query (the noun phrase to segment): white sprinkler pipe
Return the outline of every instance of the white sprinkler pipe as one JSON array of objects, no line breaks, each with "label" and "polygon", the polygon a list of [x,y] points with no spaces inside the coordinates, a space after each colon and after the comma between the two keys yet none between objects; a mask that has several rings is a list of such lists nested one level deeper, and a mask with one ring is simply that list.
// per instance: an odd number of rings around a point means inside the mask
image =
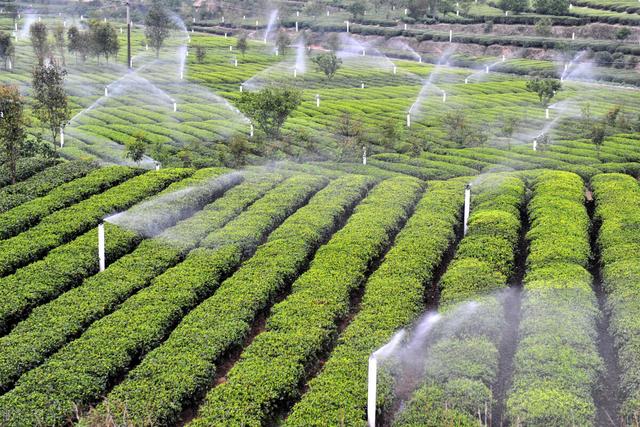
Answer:
[{"label": "white sprinkler pipe", "polygon": [[60,147],[63,148],[64,146],[64,127],[62,126],[60,126]]},{"label": "white sprinkler pipe", "polygon": [[463,235],[466,235],[468,230],[468,221],[470,213],[471,191],[471,184],[468,184],[465,186],[464,209]]},{"label": "white sprinkler pipe", "polygon": [[368,388],[367,411],[367,418],[369,427],[376,427],[376,416],[377,384],[377,360],[376,356],[372,354],[368,360]]},{"label": "white sprinkler pipe", "polygon": [[105,253],[105,240],[104,223],[101,222],[98,226],[98,246],[99,264],[99,268],[100,272],[104,271],[106,262]]},{"label": "white sprinkler pipe", "polygon": [[367,163],[367,153],[366,146],[363,146],[363,155],[362,157],[363,165],[366,165]]}]

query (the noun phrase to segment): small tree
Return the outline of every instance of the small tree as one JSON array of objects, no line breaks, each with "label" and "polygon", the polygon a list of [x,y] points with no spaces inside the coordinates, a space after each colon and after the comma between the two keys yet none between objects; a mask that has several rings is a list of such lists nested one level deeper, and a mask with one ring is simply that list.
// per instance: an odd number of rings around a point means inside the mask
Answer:
[{"label": "small tree", "polygon": [[33,89],[34,101],[33,110],[35,115],[40,121],[43,126],[47,126],[51,133],[52,141],[55,147],[57,144],[57,139],[61,128],[65,127],[70,117],[70,110],[67,97],[64,86],[64,79],[67,73],[53,58],[48,63],[36,66],[33,72]]},{"label": "small tree", "polygon": [[555,95],[557,91],[561,90],[562,85],[560,81],[556,79],[549,79],[551,78],[542,79],[537,77],[533,79],[526,82],[526,89],[537,94],[539,98],[540,102],[544,107],[548,106],[549,102]]},{"label": "small tree", "polygon": [[17,87],[9,85],[0,85],[0,111],[2,114],[0,117],[0,147],[2,151],[2,160],[8,164],[12,183],[16,183],[16,165],[22,151],[22,145],[25,140],[25,135],[26,119],[23,113],[23,102]]},{"label": "small tree", "polygon": [[39,64],[42,64],[49,51],[48,38],[48,32],[47,28],[45,24],[41,22],[34,22],[30,27],[30,36],[31,42],[34,52]]},{"label": "small tree", "polygon": [[248,49],[248,43],[247,36],[244,32],[238,36],[236,44],[236,49],[240,51],[243,56],[243,58],[245,54]]},{"label": "small tree", "polygon": [[231,155],[232,159],[232,166],[237,168],[246,165],[246,155],[249,150],[249,144],[246,138],[242,135],[234,135],[231,139],[229,143],[229,151]]},{"label": "small tree", "polygon": [[204,62],[206,55],[206,49],[202,46],[197,46],[196,49],[196,56],[197,62],[201,64]]},{"label": "small tree", "polygon": [[341,47],[341,43],[340,38],[338,33],[331,33],[327,39],[326,43],[326,47],[330,50],[334,52],[338,52],[339,51]]},{"label": "small tree", "polygon": [[146,136],[140,132],[133,135],[132,139],[126,142],[125,147],[126,145],[124,156],[125,159],[129,159],[134,162],[139,166],[144,157],[146,153],[147,144]]},{"label": "small tree", "polygon": [[119,42],[116,30],[110,23],[95,21],[90,24],[91,49],[98,59],[102,55],[104,55],[107,63],[110,55],[116,55],[119,50]]},{"label": "small tree", "polygon": [[561,16],[566,14],[569,10],[569,0],[535,0],[535,9],[536,13],[540,14]]},{"label": "small tree", "polygon": [[70,53],[74,54],[76,59],[77,64],[78,55],[82,50],[81,46],[82,44],[82,36],[80,30],[75,26],[71,26],[67,32],[68,44],[68,49]]},{"label": "small tree", "polygon": [[264,132],[269,137],[273,139],[279,139],[281,134],[281,128],[288,117],[298,106],[301,102],[303,93],[299,90],[291,88],[284,88],[268,87],[257,92],[244,92],[238,102],[239,109],[255,122]]},{"label": "small tree", "polygon": [[550,18],[546,17],[542,17],[536,21],[535,26],[535,31],[538,36],[548,37],[552,35],[552,22]]},{"label": "small tree", "polygon": [[289,37],[286,32],[282,31],[279,31],[276,40],[276,47],[278,51],[283,57],[286,56],[288,48],[291,42]]},{"label": "small tree", "polygon": [[149,10],[145,19],[145,36],[149,44],[156,52],[156,57],[159,57],[160,50],[164,42],[169,35],[170,31],[173,26],[170,17],[162,3],[158,0],[154,0],[150,9]]},{"label": "small tree", "polygon": [[362,121],[357,118],[354,118],[349,112],[345,112],[340,117],[335,128],[335,137],[339,143],[339,156],[340,160],[353,160],[358,154],[364,139],[364,127]]},{"label": "small tree", "polygon": [[8,33],[0,32],[0,60],[3,60],[5,71],[8,67],[8,61],[13,60],[15,53],[15,48],[11,37]]},{"label": "small tree", "polygon": [[359,17],[363,17],[366,11],[366,7],[364,3],[360,1],[353,1],[347,8],[347,9],[351,14],[351,16],[353,20],[357,20]]},{"label": "small tree", "polygon": [[600,156],[600,152],[606,136],[607,122],[601,121],[592,125],[591,131],[589,136],[592,142],[595,146],[597,151],[598,157]]},{"label": "small tree", "polygon": [[471,128],[464,112],[459,109],[447,113],[443,116],[442,121],[444,127],[447,131],[449,139],[460,145],[465,145],[471,132]]},{"label": "small tree", "polygon": [[504,11],[511,11],[515,13],[520,13],[526,11],[528,7],[528,0],[499,0],[498,7]]},{"label": "small tree", "polygon": [[65,56],[66,41],[65,34],[65,27],[59,23],[54,27],[53,32],[54,40],[54,44],[58,52],[63,65],[66,65]]},{"label": "small tree", "polygon": [[316,65],[320,71],[324,72],[324,73],[328,80],[332,79],[342,65],[342,60],[336,56],[334,52],[331,52],[320,54],[311,58],[311,59]]}]

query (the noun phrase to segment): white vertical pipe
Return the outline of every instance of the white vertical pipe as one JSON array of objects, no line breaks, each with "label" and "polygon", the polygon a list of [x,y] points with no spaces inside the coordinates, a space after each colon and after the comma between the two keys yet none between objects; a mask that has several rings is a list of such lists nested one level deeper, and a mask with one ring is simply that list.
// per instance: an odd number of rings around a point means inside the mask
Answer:
[{"label": "white vertical pipe", "polygon": [[344,21],[346,22],[346,32],[349,33],[350,31],[350,21],[346,20],[348,21]]},{"label": "white vertical pipe", "polygon": [[538,143],[536,138],[535,140],[534,138],[532,146],[534,152],[537,151],[537,147]]},{"label": "white vertical pipe", "polygon": [[240,88],[240,92],[243,92],[243,86],[241,83]]},{"label": "white vertical pipe", "polygon": [[368,388],[367,411],[367,418],[369,427],[376,427],[376,416],[377,384],[377,360],[376,356],[372,354],[369,358],[368,363]]},{"label": "white vertical pipe", "polygon": [[250,137],[252,137],[253,139],[254,133],[254,126],[252,123],[250,126]]},{"label": "white vertical pipe", "polygon": [[173,104],[173,111],[176,112],[177,112],[177,104],[175,101]]},{"label": "white vertical pipe", "polygon": [[449,40],[450,44],[452,42],[453,32],[452,30],[449,30]]},{"label": "white vertical pipe", "polygon": [[367,153],[366,146],[363,146],[363,155],[362,157],[363,165],[366,165],[367,163]]},{"label": "white vertical pipe", "polygon": [[105,242],[104,223],[101,222],[98,226],[98,245],[99,265],[99,269],[101,272],[105,270],[106,259],[105,258]]},{"label": "white vertical pipe", "polygon": [[319,107],[320,107],[320,96],[318,93],[316,96],[316,106]]},{"label": "white vertical pipe", "polygon": [[546,108],[545,111],[545,118],[548,119],[550,118],[550,113],[549,108]]},{"label": "white vertical pipe", "polygon": [[[298,32],[299,32],[299,25],[297,20],[295,23],[295,31]],[[348,30],[347,31],[348,33]]]},{"label": "white vertical pipe", "polygon": [[395,64],[393,67],[393,74],[396,75],[397,75],[397,67]]},{"label": "white vertical pipe", "polygon": [[107,97],[108,95],[108,87],[105,86],[104,91],[104,96]]},{"label": "white vertical pipe", "polygon": [[411,128],[411,115],[409,112],[406,117],[406,121],[408,129],[410,126]]},{"label": "white vertical pipe", "polygon": [[468,221],[470,213],[471,190],[471,184],[467,184],[465,188],[464,206],[464,210],[463,235],[466,235],[468,230]]},{"label": "white vertical pipe", "polygon": [[443,91],[442,100],[443,103],[446,103],[447,97],[446,92]]},{"label": "white vertical pipe", "polygon": [[60,126],[60,146],[61,148],[64,147],[64,127]]}]

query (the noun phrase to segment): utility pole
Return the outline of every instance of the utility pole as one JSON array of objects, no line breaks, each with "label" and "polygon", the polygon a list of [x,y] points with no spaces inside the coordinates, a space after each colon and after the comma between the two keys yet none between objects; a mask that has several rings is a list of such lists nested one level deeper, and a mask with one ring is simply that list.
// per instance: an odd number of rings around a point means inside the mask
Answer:
[{"label": "utility pole", "polygon": [[127,31],[127,66],[130,70],[132,68],[131,65],[131,30],[130,7],[130,0],[127,0],[125,4],[126,4],[126,9]]}]

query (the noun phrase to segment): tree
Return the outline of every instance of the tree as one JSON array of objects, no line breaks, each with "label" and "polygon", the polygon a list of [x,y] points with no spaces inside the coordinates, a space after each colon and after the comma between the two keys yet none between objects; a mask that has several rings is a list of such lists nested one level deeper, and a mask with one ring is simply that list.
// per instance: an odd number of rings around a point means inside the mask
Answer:
[{"label": "tree", "polygon": [[116,55],[119,50],[119,42],[116,30],[110,23],[93,20],[90,24],[90,34],[89,32],[91,50],[98,60],[99,61],[100,56],[104,55],[107,63],[110,55]]},{"label": "tree", "polygon": [[31,25],[29,30],[30,34],[31,43],[35,54],[39,64],[42,64],[49,51],[48,38],[48,32],[47,28],[45,24],[41,22],[36,22]]},{"label": "tree", "polygon": [[549,102],[555,95],[557,91],[561,90],[562,85],[560,81],[556,79],[547,78],[543,79],[537,77],[533,79],[526,82],[526,89],[537,94],[539,98],[540,102],[544,107],[548,106]]},{"label": "tree", "polygon": [[39,119],[43,126],[47,125],[51,133],[53,145],[57,147],[57,139],[61,128],[64,127],[70,118],[70,110],[67,97],[64,86],[64,79],[67,73],[53,58],[46,64],[42,64],[35,67],[33,73],[33,90],[34,102],[33,109],[35,116]]},{"label": "tree", "polygon": [[341,47],[341,43],[339,34],[337,33],[331,33],[327,39],[326,43],[326,47],[330,50],[334,52],[335,52],[339,51]]},{"label": "tree", "polygon": [[143,133],[139,132],[133,135],[133,138],[126,142],[125,147],[126,145],[125,151],[124,158],[129,159],[136,163],[139,166],[145,155],[147,147],[147,141],[146,137]]},{"label": "tree", "polygon": [[282,31],[280,31],[277,36],[275,44],[276,44],[276,48],[279,50],[277,51],[283,55],[281,56],[286,56],[287,50],[289,46],[291,41],[286,32]]},{"label": "tree", "polygon": [[196,56],[197,62],[201,64],[204,62],[206,55],[206,49],[202,46],[197,46],[196,49]]},{"label": "tree", "polygon": [[169,15],[162,4],[159,0],[154,0],[150,9],[149,10],[145,19],[145,36],[149,44],[156,52],[156,57],[159,57],[159,53],[162,46],[167,37],[168,37],[173,26]]},{"label": "tree", "polygon": [[365,4],[360,1],[355,1],[348,5],[347,9],[351,14],[351,16],[353,20],[357,20],[359,17],[363,17],[366,11],[366,7]]},{"label": "tree", "polygon": [[60,56],[63,66],[66,64],[65,59],[65,54],[64,56],[66,46],[65,31],[65,27],[59,23],[54,27],[53,32],[54,40],[54,44]]},{"label": "tree", "polygon": [[535,0],[535,10],[537,14],[556,15],[556,16],[565,15],[569,10],[569,0]]},{"label": "tree", "polygon": [[26,120],[23,114],[23,102],[17,87],[9,85],[0,85],[0,120],[0,147],[2,151],[2,160],[8,164],[12,183],[16,183],[16,163],[22,152],[22,145],[25,139],[25,134]]},{"label": "tree", "polygon": [[245,33],[242,33],[238,36],[236,44],[236,49],[240,51],[244,57],[245,53],[248,49],[248,45],[247,36]]},{"label": "tree", "polygon": [[11,37],[8,33],[0,32],[0,59],[3,60],[5,71],[8,67],[8,61],[13,59],[15,54],[15,48]]},{"label": "tree", "polygon": [[69,52],[75,54],[76,60],[76,64],[77,62],[78,55],[82,50],[81,46],[82,44],[82,37],[81,33],[76,26],[71,26],[67,32],[68,44],[68,48]]},{"label": "tree", "polygon": [[526,11],[528,7],[528,0],[499,0],[498,7],[504,11],[511,11],[515,13],[520,13]]},{"label": "tree", "polygon": [[597,152],[599,157],[602,144],[603,145],[606,134],[607,122],[601,121],[592,125],[591,131],[589,136],[592,142],[596,147]]},{"label": "tree", "polygon": [[552,21],[549,17],[544,17],[537,20],[535,24],[535,31],[538,36],[548,37],[552,35]]},{"label": "tree", "polygon": [[311,58],[312,62],[314,62],[320,71],[324,72],[328,80],[332,79],[342,65],[342,60],[336,56],[334,52],[330,52],[317,55]]},{"label": "tree", "polygon": [[339,156],[340,160],[352,160],[359,154],[364,138],[363,125],[362,121],[352,116],[349,112],[345,112],[340,117],[335,128],[335,137],[339,143]]},{"label": "tree", "polygon": [[246,138],[242,135],[234,135],[231,139],[229,143],[229,151],[231,155],[232,159],[232,166],[237,168],[246,165],[246,154],[249,150],[249,144]]},{"label": "tree", "polygon": [[460,145],[465,145],[472,131],[465,114],[462,110],[457,109],[447,113],[443,116],[442,121],[444,127],[447,131],[449,139]]},{"label": "tree", "polygon": [[628,38],[631,34],[631,30],[627,27],[621,27],[615,34],[616,38],[619,40],[624,40]]},{"label": "tree", "polygon": [[298,106],[301,102],[302,98],[302,91],[292,88],[286,88],[268,87],[256,92],[243,92],[238,102],[238,108],[256,123],[264,132],[269,137],[273,139],[280,139],[281,128],[288,117]]}]

